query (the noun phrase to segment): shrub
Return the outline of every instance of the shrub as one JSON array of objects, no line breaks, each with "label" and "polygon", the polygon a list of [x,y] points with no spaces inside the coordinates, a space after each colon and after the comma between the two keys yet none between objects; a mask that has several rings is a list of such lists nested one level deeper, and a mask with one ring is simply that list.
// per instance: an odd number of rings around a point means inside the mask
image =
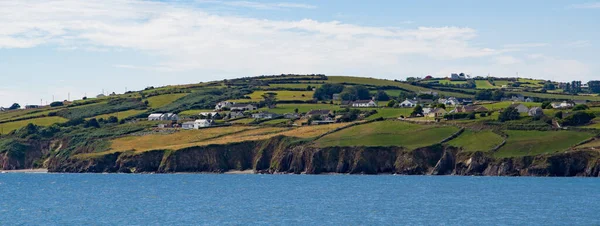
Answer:
[{"label": "shrub", "polygon": [[582,112],[580,111],[566,117],[562,120],[562,124],[566,126],[573,126],[584,125],[588,123],[593,119],[596,117],[593,113]]},{"label": "shrub", "polygon": [[578,111],[590,109],[589,108],[588,106],[583,104],[578,104],[580,105],[576,105],[573,109],[573,111]]},{"label": "shrub", "polygon": [[53,102],[49,105],[52,107],[55,107],[64,106],[64,103],[59,101],[55,101],[57,102]]},{"label": "shrub", "polygon": [[517,109],[513,107],[509,107],[505,109],[504,110],[498,117],[498,120],[502,122],[514,120],[516,120],[520,118],[520,115]]}]

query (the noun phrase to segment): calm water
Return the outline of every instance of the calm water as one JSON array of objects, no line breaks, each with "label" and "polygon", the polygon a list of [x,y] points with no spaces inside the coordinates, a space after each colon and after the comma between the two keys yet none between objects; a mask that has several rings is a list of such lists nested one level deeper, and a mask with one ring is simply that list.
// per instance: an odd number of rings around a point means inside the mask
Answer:
[{"label": "calm water", "polygon": [[487,225],[491,224],[526,225],[600,225],[600,178],[528,178],[424,176],[359,176],[337,175],[316,176],[300,175],[180,175],[70,174],[0,174],[0,225],[199,225],[396,225],[400,224],[447,225]]}]

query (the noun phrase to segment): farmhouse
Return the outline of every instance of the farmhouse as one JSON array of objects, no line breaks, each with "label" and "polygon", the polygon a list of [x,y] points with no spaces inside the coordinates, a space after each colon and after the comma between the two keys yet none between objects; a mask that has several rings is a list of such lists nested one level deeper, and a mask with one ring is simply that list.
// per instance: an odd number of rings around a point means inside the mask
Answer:
[{"label": "farmhouse", "polygon": [[544,115],[543,110],[539,107],[531,107],[533,108],[529,109],[528,114],[529,116],[538,117],[542,116]]},{"label": "farmhouse", "polygon": [[376,102],[372,100],[357,100],[352,103],[352,107],[376,107],[378,106]]},{"label": "farmhouse", "polygon": [[210,118],[221,118],[221,115],[217,112],[202,112],[198,114],[201,116],[207,117],[210,116]]},{"label": "farmhouse", "polygon": [[454,111],[454,112],[461,113],[479,112],[484,112],[489,111],[488,109],[482,106],[476,105],[468,105],[464,106],[464,105],[462,106],[458,106]]},{"label": "farmhouse", "polygon": [[566,101],[562,101],[564,102],[555,102],[551,103],[551,106],[556,109],[566,108],[570,108],[573,107],[573,104]]},{"label": "farmhouse", "polygon": [[231,111],[249,111],[256,110],[257,108],[257,107],[251,104],[232,104],[230,108]]},{"label": "farmhouse", "polygon": [[194,129],[195,127],[194,128],[195,122],[193,121],[188,121],[190,122],[186,122],[182,123],[182,128],[185,129]]},{"label": "farmhouse", "polygon": [[318,116],[322,118],[329,117],[333,115],[333,112],[330,110],[311,110],[305,115],[308,117]]},{"label": "farmhouse", "polygon": [[338,94],[333,94],[332,96],[332,100],[336,101],[341,100],[341,96],[338,92]]},{"label": "farmhouse", "polygon": [[214,125],[214,120],[208,119],[200,119],[195,121],[194,122],[194,128],[197,129],[202,128],[209,127]]},{"label": "farmhouse", "polygon": [[408,99],[406,99],[406,100],[400,103],[399,105],[400,107],[411,108],[415,107],[417,105],[417,101]]},{"label": "farmhouse", "polygon": [[153,113],[155,114],[150,114],[148,117],[148,121],[175,121],[179,120],[179,118],[177,114],[171,113]]},{"label": "farmhouse", "polygon": [[529,108],[522,104],[513,104],[508,107],[512,107],[516,109],[518,109],[516,110],[520,113],[527,113],[529,112]]},{"label": "farmhouse", "polygon": [[454,106],[455,105],[459,105],[460,103],[457,98],[453,97],[450,97],[446,99],[442,98],[438,99],[438,103],[444,104],[446,105],[450,105]]},{"label": "farmhouse", "polygon": [[227,101],[223,101],[218,103],[217,103],[215,107],[215,110],[218,111],[224,110],[224,108],[229,108],[229,109],[236,103]]},{"label": "farmhouse", "polygon": [[228,115],[230,119],[233,119],[243,117],[245,116],[243,112],[239,111],[233,111],[228,114]]},{"label": "farmhouse", "polygon": [[436,108],[432,110],[426,115],[429,117],[438,118],[443,117],[443,115],[447,114],[447,111],[445,109],[441,108]]},{"label": "farmhouse", "polygon": [[296,119],[300,118],[300,115],[297,113],[286,113],[285,115],[284,113],[284,118],[289,119]]},{"label": "farmhouse", "polygon": [[260,113],[256,113],[252,114],[252,118],[259,119],[272,119],[278,117],[279,115],[274,113],[266,112],[258,112]]}]

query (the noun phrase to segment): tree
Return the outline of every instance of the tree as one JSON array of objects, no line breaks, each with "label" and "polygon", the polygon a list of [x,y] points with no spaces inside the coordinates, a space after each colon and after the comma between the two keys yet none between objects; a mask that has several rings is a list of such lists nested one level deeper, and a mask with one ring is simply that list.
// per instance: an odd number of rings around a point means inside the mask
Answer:
[{"label": "tree", "polygon": [[476,100],[492,100],[492,91],[488,89],[484,90],[483,90],[476,92],[475,97]]},{"label": "tree", "polygon": [[574,126],[583,125],[588,123],[593,119],[596,117],[593,113],[589,113],[580,111],[566,117],[561,121],[563,125],[568,126]]},{"label": "tree", "polygon": [[361,85],[354,85],[356,86],[346,87],[341,93],[341,98],[344,100],[350,101],[359,100],[365,100],[370,98],[370,94],[368,89],[365,87]]},{"label": "tree", "polygon": [[332,99],[333,94],[337,94],[342,92],[343,91],[345,87],[343,85],[339,84],[323,84],[322,86],[316,89],[312,97],[318,100],[327,100]]},{"label": "tree", "polygon": [[589,80],[588,85],[590,92],[595,93],[600,93],[600,81],[590,81]]},{"label": "tree", "polygon": [[576,105],[573,109],[573,111],[578,111],[590,109],[589,108],[587,105],[583,104],[580,104]]},{"label": "tree", "polygon": [[377,92],[376,99],[379,101],[389,101],[390,99],[390,98],[386,92],[382,90],[378,90]]},{"label": "tree", "polygon": [[419,116],[419,115],[423,115],[423,110],[422,106],[418,105],[413,109],[413,110],[411,114],[412,117]]},{"label": "tree", "polygon": [[555,113],[554,116],[554,117],[558,119],[562,119],[563,117],[563,112],[561,111],[559,111]]},{"label": "tree", "polygon": [[472,120],[476,119],[476,117],[475,112],[472,112],[468,114],[467,119],[471,119]]},{"label": "tree", "polygon": [[555,90],[556,88],[555,84],[551,82],[546,82],[543,87],[546,90]]},{"label": "tree", "polygon": [[114,116],[110,116],[107,121],[109,123],[118,123],[118,118]]},{"label": "tree", "polygon": [[541,106],[542,109],[551,109],[552,107],[551,102],[547,101],[544,101]]},{"label": "tree", "polygon": [[493,90],[492,96],[492,100],[499,101],[505,96],[505,95],[504,91],[499,90],[495,90],[494,92]]},{"label": "tree", "polygon": [[393,107],[398,103],[394,100],[390,100],[387,105],[389,107]]},{"label": "tree", "polygon": [[276,97],[277,93],[272,92],[268,92],[261,95],[264,100],[265,105],[269,108],[274,108],[276,105],[277,99]]},{"label": "tree", "polygon": [[298,108],[295,108],[294,111],[296,114],[300,111],[299,110]]},{"label": "tree", "polygon": [[93,118],[85,122],[84,127],[88,128],[89,127],[99,128],[100,126],[100,125],[96,119],[97,118]]},{"label": "tree", "polygon": [[12,106],[8,108],[11,110],[14,110],[19,109],[22,107],[17,103],[15,103],[11,105]]},{"label": "tree", "polygon": [[498,116],[498,120],[502,122],[514,120],[516,120],[520,118],[520,115],[517,109],[511,106],[512,107],[508,107]]},{"label": "tree", "polygon": [[446,109],[446,105],[442,103],[438,103],[435,107],[437,108],[441,108]]},{"label": "tree", "polygon": [[63,104],[65,103],[58,101],[54,101],[56,102],[53,102],[49,105],[52,107],[57,107],[65,105]]}]

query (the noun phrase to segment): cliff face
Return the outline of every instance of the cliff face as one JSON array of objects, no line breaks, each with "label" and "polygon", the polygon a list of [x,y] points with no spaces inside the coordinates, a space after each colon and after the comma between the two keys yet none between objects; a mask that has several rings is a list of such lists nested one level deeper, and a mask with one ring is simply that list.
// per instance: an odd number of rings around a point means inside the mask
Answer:
[{"label": "cliff face", "polygon": [[9,142],[5,148],[4,152],[0,153],[0,169],[4,170],[8,170],[23,169],[41,167],[41,161],[45,155],[49,154],[52,144],[52,143],[48,141],[38,141],[22,142],[14,140]]},{"label": "cliff face", "polygon": [[214,145],[203,147],[194,147],[176,151],[165,151],[159,150],[140,153],[127,152],[109,154],[93,158],[78,159],[74,158],[50,161],[49,168],[50,172],[104,172],[149,173],[202,172],[222,173],[232,170],[253,170],[258,173],[302,173],[311,174],[334,173],[365,174],[380,174],[384,173],[414,175],[476,175],[501,176],[600,176],[600,156],[598,152],[588,151],[571,152],[545,156],[496,159],[483,152],[468,153],[460,152],[456,148],[439,145],[412,150],[407,150],[397,147],[341,147],[317,148],[307,144],[291,144],[289,138],[278,137],[265,141],[257,141],[223,145]]}]

